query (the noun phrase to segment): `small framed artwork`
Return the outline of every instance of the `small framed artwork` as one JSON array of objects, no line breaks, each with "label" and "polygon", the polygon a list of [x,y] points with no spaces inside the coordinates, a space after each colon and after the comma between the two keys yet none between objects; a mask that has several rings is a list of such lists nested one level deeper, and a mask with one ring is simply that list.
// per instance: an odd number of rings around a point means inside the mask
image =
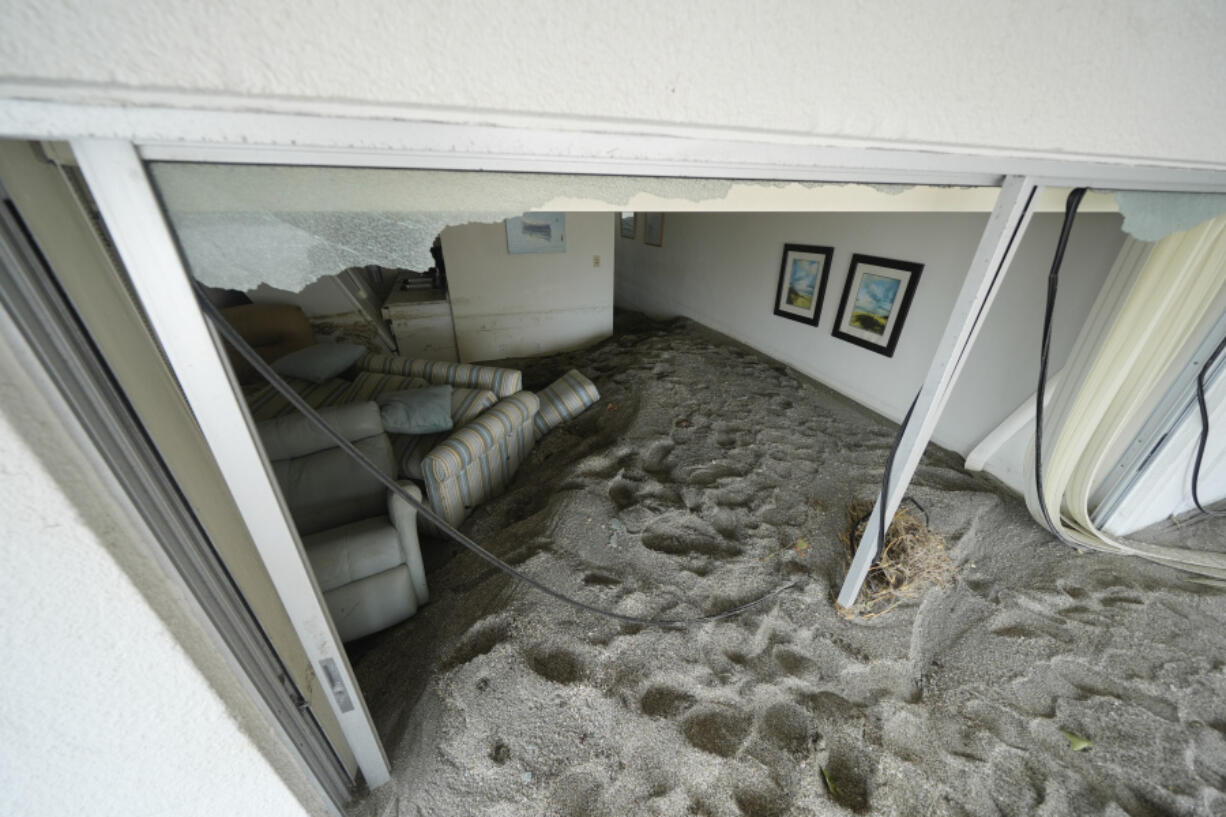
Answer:
[{"label": "small framed artwork", "polygon": [[894,353],[923,268],[923,264],[854,253],[842,294],[832,335],[841,339],[889,357]]},{"label": "small framed artwork", "polygon": [[793,244],[788,243],[784,248],[774,309],[775,315],[814,326],[818,325],[834,248],[824,246]]},{"label": "small framed artwork", "polygon": [[626,238],[633,239],[637,233],[638,217],[638,213],[628,212],[622,212],[619,214],[620,232],[621,237]]},{"label": "small framed artwork", "polygon": [[506,227],[508,252],[513,254],[566,252],[565,233],[565,213],[536,212],[538,213],[526,213],[519,217],[510,218],[505,221]]},{"label": "small framed artwork", "polygon": [[663,213],[649,213],[645,215],[645,228],[644,232],[645,244],[658,247],[662,246],[664,215]]}]

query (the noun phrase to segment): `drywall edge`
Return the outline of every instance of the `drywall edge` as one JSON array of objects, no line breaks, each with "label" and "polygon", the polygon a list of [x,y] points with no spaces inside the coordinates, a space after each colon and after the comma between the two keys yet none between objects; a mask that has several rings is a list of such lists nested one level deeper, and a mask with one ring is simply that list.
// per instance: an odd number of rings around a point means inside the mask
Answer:
[{"label": "drywall edge", "polygon": [[[265,283],[294,293],[347,266],[374,264],[392,268],[427,269],[433,264],[428,248],[445,227],[469,224],[492,224],[528,211],[596,212],[639,211],[678,212],[989,212],[995,203],[997,188],[868,185],[551,174],[395,170],[363,168],[204,164],[153,162],[151,172],[194,275],[206,285],[247,291]],[[1085,210],[1115,211],[1114,201],[1108,193],[1087,196]],[[1063,190],[1048,190],[1038,209],[1059,210],[1063,205]]]}]

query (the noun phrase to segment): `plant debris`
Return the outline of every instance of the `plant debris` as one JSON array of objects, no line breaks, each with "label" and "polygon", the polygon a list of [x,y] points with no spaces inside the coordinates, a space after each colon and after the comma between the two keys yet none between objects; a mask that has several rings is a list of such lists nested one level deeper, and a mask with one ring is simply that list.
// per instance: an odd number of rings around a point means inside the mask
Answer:
[{"label": "plant debris", "polygon": [[[871,618],[888,612],[908,600],[919,598],[930,588],[948,586],[957,571],[949,558],[947,544],[942,536],[930,530],[925,522],[907,508],[899,508],[887,532],[885,545],[879,558],[871,567],[856,603],[850,608],[838,607],[840,614],[847,618]],[[856,500],[847,507],[847,526],[839,537],[846,551],[849,566],[873,509],[873,501]]]},{"label": "plant debris", "polygon": [[1075,752],[1083,751],[1092,747],[1092,741],[1069,731],[1061,729],[1060,732],[1068,741],[1071,750]]},{"label": "plant debris", "polygon": [[826,767],[822,765],[821,770],[828,792],[837,800],[840,796],[840,791],[832,775]]}]

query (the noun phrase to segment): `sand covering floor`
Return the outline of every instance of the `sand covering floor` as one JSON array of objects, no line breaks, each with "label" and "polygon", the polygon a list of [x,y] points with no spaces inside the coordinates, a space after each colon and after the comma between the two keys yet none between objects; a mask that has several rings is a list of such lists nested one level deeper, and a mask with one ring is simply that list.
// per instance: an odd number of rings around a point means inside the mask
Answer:
[{"label": "sand covering floor", "polygon": [[[432,601],[411,620],[351,646],[355,669],[393,765],[395,779],[354,809],[361,815],[712,815],[1226,815],[1226,595],[1172,570],[1123,557],[1076,553],[1033,524],[1020,500],[961,470],[955,456],[931,448],[910,489],[947,543],[956,574],[950,582],[873,619],[845,620],[833,604],[846,561],[839,538],[850,502],[872,497],[896,429],[832,392],[799,381],[778,364],[683,321],[660,324],[622,318],[615,338],[583,352],[521,362],[528,388],[540,388],[574,365],[595,380],[604,398],[589,411],[543,438],[506,495],[481,507],[464,525],[468,533],[522,570],[589,602],[641,616],[689,616],[726,610],[789,581],[795,584],[764,607],[729,620],[676,631],[628,626],[566,607],[442,543],[425,544]],[[1074,752],[1066,733],[1090,740],[1089,748]]]}]

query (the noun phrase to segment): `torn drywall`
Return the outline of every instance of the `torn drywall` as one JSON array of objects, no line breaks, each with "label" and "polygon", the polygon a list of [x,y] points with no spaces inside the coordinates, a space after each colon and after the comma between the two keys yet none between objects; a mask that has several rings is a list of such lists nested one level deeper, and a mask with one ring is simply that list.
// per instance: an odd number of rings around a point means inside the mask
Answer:
[{"label": "torn drywall", "polygon": [[[530,211],[593,212],[752,212],[988,212],[994,205],[999,188],[963,188],[608,176],[214,164],[152,163],[151,171],[194,276],[210,286],[249,291],[262,283],[297,292],[316,279],[354,266],[377,265],[389,268],[427,269],[433,264],[430,245],[446,226],[494,222]],[[1082,210],[1115,209],[1110,195],[1086,196]],[[1062,209],[1062,195],[1054,209]]]},{"label": "torn drywall", "polygon": [[440,213],[415,214],[381,211],[319,212],[253,211],[238,210],[226,212],[171,212],[171,218],[193,275],[208,286],[249,291],[264,283],[297,293],[317,279],[357,266],[376,265],[389,268],[428,269],[434,264],[429,250],[436,236],[449,224],[500,221],[507,213]]},{"label": "torn drywall", "polygon": [[1141,192],[1121,191],[1114,193],[1120,212],[1124,217],[1122,229],[1138,240],[1150,242],[1158,241],[1174,233],[1191,229],[1226,212],[1226,195],[1217,194]]}]

